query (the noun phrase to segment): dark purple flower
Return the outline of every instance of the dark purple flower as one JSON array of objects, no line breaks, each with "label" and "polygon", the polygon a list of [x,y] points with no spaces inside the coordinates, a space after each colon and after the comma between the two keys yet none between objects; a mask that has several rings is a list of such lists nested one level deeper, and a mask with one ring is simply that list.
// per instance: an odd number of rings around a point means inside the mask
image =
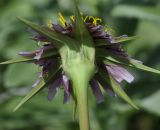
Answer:
[{"label": "dark purple flower", "polygon": [[[34,52],[20,52],[19,54],[22,56],[26,57],[30,57],[34,59],[33,63],[41,67],[41,72],[39,76],[39,78],[33,85],[33,87],[37,86],[40,81],[40,78],[44,78],[47,77],[48,73],[54,68],[54,65],[56,60],[55,59],[59,58],[59,56],[53,57],[53,56],[45,58],[45,55],[56,51],[55,48],[52,43],[48,42],[48,39],[44,36],[40,34],[34,34],[33,40],[38,41],[45,42],[45,44]],[[86,19],[85,22],[85,26],[88,31],[95,42],[97,40],[102,40],[106,41],[106,44],[104,44],[103,48],[108,52],[121,58],[128,60],[133,59],[128,56],[128,55],[123,49],[123,48],[120,44],[116,44],[116,38],[106,31],[106,27],[102,26],[103,25],[93,23],[94,20],[90,20]],[[71,95],[73,96],[72,89],[72,85],[69,78],[61,72],[61,74],[59,74],[59,78],[54,80],[49,86],[48,89],[48,99],[51,100],[55,95],[57,91],[60,87],[62,85],[64,89],[64,103],[69,103]],[[134,77],[123,67],[119,65],[113,64],[103,64],[109,75],[111,75],[116,82],[120,83],[123,81],[130,83],[134,80]],[[103,86],[102,87],[109,95],[114,96],[116,95],[112,89],[111,88],[109,82],[108,84],[104,83],[104,81],[95,77],[95,78],[90,81],[90,85],[94,95],[95,95],[97,102],[100,103],[104,101],[104,98],[99,85]],[[64,35],[67,35],[72,38],[74,37],[75,25],[75,21],[71,19],[72,23],[67,23],[63,21],[63,25],[57,24],[52,23],[52,25],[49,29],[58,33],[60,33]],[[118,38],[128,37],[126,36],[128,35],[123,35]],[[97,67],[101,67],[102,64],[97,64]],[[97,46],[97,48],[101,48],[101,46]]]}]

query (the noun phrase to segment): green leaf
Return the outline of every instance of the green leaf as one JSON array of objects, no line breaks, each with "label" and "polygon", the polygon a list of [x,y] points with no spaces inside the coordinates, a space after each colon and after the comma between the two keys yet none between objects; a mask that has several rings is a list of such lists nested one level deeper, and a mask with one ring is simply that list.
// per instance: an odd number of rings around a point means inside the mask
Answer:
[{"label": "green leaf", "polygon": [[[31,62],[36,60],[33,58],[24,57],[20,57],[20,58],[10,60],[3,62],[0,63],[0,65],[9,64],[19,63],[24,62]],[[56,56],[57,54],[57,52],[51,51],[53,52],[49,51],[48,52],[42,55],[41,59],[52,57],[52,56]]]},{"label": "green leaf", "polygon": [[135,104],[128,96],[117,82],[110,76],[108,76],[108,77],[110,81],[111,86],[116,94],[126,101],[128,103],[133,107],[136,109],[139,109]]},{"label": "green leaf", "polygon": [[126,42],[132,40],[136,39],[137,37],[138,36],[126,37],[121,36],[119,37],[115,37],[115,44],[118,43]]},{"label": "green leaf", "polygon": [[117,7],[116,5],[114,9],[113,7],[112,13],[111,11],[112,16],[119,17],[123,17],[136,18],[140,19],[149,20],[157,22],[160,22],[160,14],[159,16],[160,9],[155,7],[147,6],[149,7],[141,6],[125,5],[118,5]]},{"label": "green leaf", "polygon": [[101,39],[99,39],[95,40],[95,46],[98,46],[96,47],[101,46],[114,45],[115,44],[122,43],[122,44],[127,42],[131,40],[133,40],[137,38],[136,36],[131,36],[133,37],[117,37],[113,38],[115,39],[115,42],[113,43],[109,43],[109,41]]},{"label": "green leaf", "polygon": [[44,36],[52,43],[58,48],[62,48],[60,47],[67,45],[68,47],[73,48],[75,49],[76,47],[75,45],[76,41],[75,41],[69,37],[61,34],[60,33],[56,33],[55,31],[48,29],[50,28],[40,26],[34,23],[19,17],[18,18],[19,20],[31,28],[38,33]]},{"label": "green leaf", "polygon": [[134,60],[130,60],[129,64],[130,62],[129,66],[140,69],[146,71],[154,73],[160,74],[160,71],[150,67],[144,65],[136,62]]},{"label": "green leaf", "polygon": [[81,40],[81,43],[83,43],[83,38],[84,34],[86,31],[86,29],[84,25],[84,22],[81,15],[79,10],[77,4],[76,0],[74,0],[75,8],[75,35],[76,39]]},{"label": "green leaf", "polygon": [[3,62],[0,63],[0,65],[11,64],[25,62],[34,61],[34,59],[32,58],[26,58],[22,57],[20,58],[14,59]]},{"label": "green leaf", "polygon": [[53,81],[53,77],[57,74],[60,69],[61,68],[57,65],[53,70],[52,73],[51,71],[47,79],[41,78],[41,80],[38,85],[33,88],[20,102],[15,108],[13,111],[16,111],[18,109],[26,102],[37,93],[52,79]]},{"label": "green leaf", "polygon": [[84,22],[80,13],[79,9],[78,9],[76,0],[74,0],[75,6],[75,36],[76,40],[80,41],[80,44],[82,48],[81,50],[85,58],[87,58],[93,61],[94,61],[95,55],[95,50],[93,40],[91,36],[86,28],[84,24]]},{"label": "green leaf", "polygon": [[104,78],[103,79],[106,83],[104,84],[109,84],[113,91],[119,96],[123,99],[133,107],[136,109],[138,109],[138,108],[128,96],[117,82],[107,73],[107,70],[105,74],[104,70],[100,69],[99,70],[98,74],[102,77],[100,78]]},{"label": "green leaf", "polygon": [[[116,63],[123,65],[124,65],[135,68],[146,71],[154,73],[160,74],[160,71],[153,68],[149,67],[137,62],[138,61],[132,60],[134,59],[128,60],[124,58],[119,57],[116,55],[112,53],[107,51],[104,49],[97,49],[97,58],[100,57],[104,58],[103,61],[105,64],[105,60],[108,60],[113,62]],[[106,62],[107,64],[107,61]]]},{"label": "green leaf", "polygon": [[13,111],[16,111],[18,109],[26,102],[38,92],[40,91],[38,90],[41,90],[44,86],[46,83],[47,82],[43,79],[41,79],[40,83],[29,92],[20,102],[14,109]]}]

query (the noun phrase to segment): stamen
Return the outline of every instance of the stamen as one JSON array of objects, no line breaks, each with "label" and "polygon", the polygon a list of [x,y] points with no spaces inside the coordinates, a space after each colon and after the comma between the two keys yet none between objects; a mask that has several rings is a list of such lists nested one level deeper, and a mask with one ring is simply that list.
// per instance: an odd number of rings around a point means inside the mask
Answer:
[{"label": "stamen", "polygon": [[64,17],[61,13],[58,13],[59,17],[59,20],[63,26],[64,27],[66,27],[66,21]]},{"label": "stamen", "polygon": [[95,20],[92,22],[96,25],[102,22],[102,19],[101,19],[97,17],[93,19]]},{"label": "stamen", "polygon": [[73,15],[71,16],[70,17],[71,21],[74,22],[75,20],[75,16]]},{"label": "stamen", "polygon": [[95,26],[102,22],[102,19],[101,19],[97,17],[90,16],[89,19],[90,20],[94,20],[92,22]]},{"label": "stamen", "polygon": [[89,19],[93,24],[94,18],[93,16],[89,16]]},{"label": "stamen", "polygon": [[89,16],[85,16],[83,19],[85,23],[86,22]]},{"label": "stamen", "polygon": [[52,28],[53,27],[52,22],[52,20],[49,20],[48,25],[49,28]]}]

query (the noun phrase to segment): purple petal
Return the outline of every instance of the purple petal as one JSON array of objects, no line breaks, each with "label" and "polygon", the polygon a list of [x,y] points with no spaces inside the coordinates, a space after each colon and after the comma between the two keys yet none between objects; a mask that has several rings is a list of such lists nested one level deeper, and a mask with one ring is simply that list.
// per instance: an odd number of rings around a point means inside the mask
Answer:
[{"label": "purple petal", "polygon": [[32,85],[33,89],[35,87],[39,84],[41,80],[39,79],[37,80],[36,80],[34,84]]},{"label": "purple petal", "polygon": [[19,52],[19,55],[26,57],[32,57],[36,55],[32,52],[24,51],[23,52]]},{"label": "purple petal", "polygon": [[[97,81],[99,82],[107,94],[113,97],[117,95],[113,92],[113,91],[111,87],[107,84],[105,84],[107,83],[102,80],[104,79],[98,79]],[[98,78],[99,78],[99,77],[98,76]]]},{"label": "purple petal", "polygon": [[120,83],[124,80],[128,82],[129,83],[131,83],[134,79],[134,77],[124,68],[120,66],[114,65],[106,65],[106,69],[108,70],[109,74],[111,74],[114,79],[118,82]]},{"label": "purple petal", "polygon": [[36,50],[35,53],[36,56],[33,58],[39,60],[42,56],[45,51],[55,48],[51,45],[45,45],[41,48]]},{"label": "purple petal", "polygon": [[49,60],[45,61],[45,62],[42,69],[43,75],[44,75],[49,72],[52,68],[54,64],[54,61],[52,60]]},{"label": "purple petal", "polygon": [[110,87],[106,85],[102,85],[103,88],[109,96],[114,97],[117,95],[113,92],[113,89],[112,91]]},{"label": "purple petal", "polygon": [[119,37],[121,38],[127,38],[129,36],[125,34],[124,34]]},{"label": "purple petal", "polygon": [[39,78],[43,78],[44,77],[43,72],[44,71],[41,71],[38,76]]},{"label": "purple petal", "polygon": [[64,103],[69,103],[70,99],[70,94],[71,96],[70,91],[70,83],[68,77],[65,75],[62,76],[62,77],[64,89]]},{"label": "purple petal", "polygon": [[95,26],[89,29],[90,32],[92,33],[98,31],[102,31],[102,29],[103,29],[101,25],[97,25],[99,26]]},{"label": "purple petal", "polygon": [[109,36],[109,39],[110,43],[116,43],[116,40],[111,36]]},{"label": "purple petal", "polygon": [[142,61],[131,58],[130,60],[131,60],[136,63],[140,64],[144,64],[143,63]]},{"label": "purple petal", "polygon": [[48,45],[44,45],[43,50],[46,51],[54,48],[54,46],[53,45],[47,44]]},{"label": "purple petal", "polygon": [[68,104],[70,101],[70,94],[69,94],[64,91],[64,98],[63,103]]},{"label": "purple petal", "polygon": [[60,33],[64,30],[62,26],[58,24],[53,24],[53,29],[54,27],[55,31]]},{"label": "purple petal", "polygon": [[65,75],[62,76],[63,84],[65,92],[69,94],[69,80],[67,76]]},{"label": "purple petal", "polygon": [[94,95],[95,95],[97,102],[100,103],[104,101],[104,98],[100,89],[98,82],[94,79],[92,80],[91,80],[90,84],[91,82],[91,87]]},{"label": "purple petal", "polygon": [[38,34],[31,39],[38,41],[46,42],[47,39],[45,39],[47,38],[42,35]]},{"label": "purple petal", "polygon": [[64,34],[68,34],[72,31],[70,30],[65,30],[60,33]]},{"label": "purple petal", "polygon": [[46,62],[46,60],[45,60],[39,59],[41,60],[35,60],[34,62],[35,64],[40,66],[44,66],[44,65]]},{"label": "purple petal", "polygon": [[33,58],[39,60],[41,57],[43,53],[43,48],[41,48],[37,50],[36,50],[35,54],[37,55]]},{"label": "purple petal", "polygon": [[59,78],[53,82],[53,83],[49,85],[48,90],[48,100],[51,101],[54,97],[57,92],[58,88],[61,86],[62,82],[62,78],[61,77]]},{"label": "purple petal", "polygon": [[104,38],[106,35],[106,33],[102,31],[103,32],[97,32],[92,35],[94,38]]}]

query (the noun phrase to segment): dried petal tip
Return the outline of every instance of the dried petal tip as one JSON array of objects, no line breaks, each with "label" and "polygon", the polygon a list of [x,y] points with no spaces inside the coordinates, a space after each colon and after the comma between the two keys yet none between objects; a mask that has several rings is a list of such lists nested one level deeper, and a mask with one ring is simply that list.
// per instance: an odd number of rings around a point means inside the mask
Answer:
[{"label": "dried petal tip", "polygon": [[106,68],[109,73],[116,81],[120,83],[124,80],[128,82],[129,83],[133,82],[134,78],[126,69],[120,66],[114,65],[106,65]]},{"label": "dried petal tip", "polygon": [[24,52],[19,52],[19,55],[26,57],[33,57],[34,55],[34,53],[33,52],[23,51]]},{"label": "dried petal tip", "polygon": [[100,87],[98,83],[95,79],[92,79],[90,83],[91,84],[91,88],[92,90],[94,95],[95,95],[97,102],[98,103],[100,103],[104,101],[104,98],[100,89]]},{"label": "dried petal tip", "polygon": [[70,102],[71,88],[70,82],[67,76],[65,75],[63,75],[62,78],[64,90],[64,101],[63,102],[67,104]]},{"label": "dried petal tip", "polygon": [[59,78],[52,83],[48,86],[48,100],[51,101],[53,99],[57,92],[59,87],[61,86],[62,82],[62,78],[61,77]]}]

